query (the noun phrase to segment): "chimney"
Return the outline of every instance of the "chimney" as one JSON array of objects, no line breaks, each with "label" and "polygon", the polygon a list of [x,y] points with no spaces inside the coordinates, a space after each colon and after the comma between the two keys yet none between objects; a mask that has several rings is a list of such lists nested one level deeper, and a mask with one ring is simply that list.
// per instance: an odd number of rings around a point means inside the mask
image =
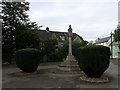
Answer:
[{"label": "chimney", "polygon": [[96,39],[99,40],[100,40],[100,38]]},{"label": "chimney", "polygon": [[49,31],[49,27],[46,27],[46,31],[50,32]]}]

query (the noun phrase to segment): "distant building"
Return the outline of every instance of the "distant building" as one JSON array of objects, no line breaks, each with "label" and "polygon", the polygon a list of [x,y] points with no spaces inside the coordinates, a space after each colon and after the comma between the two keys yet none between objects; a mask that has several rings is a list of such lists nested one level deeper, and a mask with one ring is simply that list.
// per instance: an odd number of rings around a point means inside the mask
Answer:
[{"label": "distant building", "polygon": [[[101,45],[106,46],[110,48],[112,54],[111,58],[120,58],[120,50],[118,46],[120,45],[120,42],[116,42],[115,43],[114,38],[112,34],[111,36],[103,38],[100,38],[96,39],[94,44],[97,45]],[[118,28],[120,28],[120,0],[118,3]],[[112,39],[111,37],[112,35]]]},{"label": "distant building", "polygon": [[[120,44],[120,42],[116,42],[114,41],[114,38],[112,34],[112,38],[111,38],[111,36],[108,37],[105,37],[105,38],[99,38],[95,40],[95,43],[94,43],[95,45],[103,45],[103,46],[106,46],[110,48],[112,55],[111,58],[116,59],[116,58],[120,58],[120,50],[118,46]],[[112,40],[111,40],[112,39]]]},{"label": "distant building", "polygon": [[[68,40],[68,32],[62,32],[54,31],[50,31],[48,27],[47,26],[46,30],[39,30],[40,34],[40,36],[43,40],[47,38],[49,38],[53,35],[56,35],[54,36],[58,39],[58,43],[59,45],[64,44],[62,43],[66,40]],[[72,40],[76,40],[82,42],[83,40],[83,38],[77,34],[75,33],[73,33]]]},{"label": "distant building", "polygon": [[110,36],[108,37],[102,38],[98,38],[95,40],[95,44],[98,45],[108,46],[109,44]]},{"label": "distant building", "polygon": [[89,41],[87,45],[94,45],[94,41],[90,40],[92,41]]},{"label": "distant building", "polygon": [[113,42],[109,45],[109,46],[111,50],[111,45],[112,43],[112,57],[115,58],[120,58],[120,50],[118,46],[120,43],[120,42]]}]

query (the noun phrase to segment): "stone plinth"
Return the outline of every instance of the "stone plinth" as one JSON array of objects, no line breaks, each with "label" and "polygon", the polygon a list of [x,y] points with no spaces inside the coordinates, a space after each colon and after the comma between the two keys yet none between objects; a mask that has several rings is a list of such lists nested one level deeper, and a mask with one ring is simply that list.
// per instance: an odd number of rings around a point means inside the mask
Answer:
[{"label": "stone plinth", "polygon": [[76,58],[72,55],[68,55],[65,61],[60,65],[59,64],[59,69],[63,71],[76,71],[80,70],[78,63],[75,59]]}]

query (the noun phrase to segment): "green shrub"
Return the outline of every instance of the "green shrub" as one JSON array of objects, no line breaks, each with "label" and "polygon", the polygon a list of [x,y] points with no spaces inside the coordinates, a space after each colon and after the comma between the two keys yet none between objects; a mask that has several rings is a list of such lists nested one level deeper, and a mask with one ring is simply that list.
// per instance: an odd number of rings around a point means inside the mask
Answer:
[{"label": "green shrub", "polygon": [[21,49],[15,52],[15,59],[17,67],[21,69],[22,71],[27,72],[35,72],[36,71],[39,64],[40,64],[41,56],[41,52],[39,50],[32,48],[24,48],[26,49]]},{"label": "green shrub", "polygon": [[78,59],[79,66],[84,72],[87,76],[91,77],[100,78],[100,77],[109,66],[110,60],[110,49],[108,47],[102,46],[85,46],[87,47],[82,47],[78,49],[77,48],[76,54],[76,56],[75,54],[77,61]]},{"label": "green shrub", "polygon": [[[63,61],[61,60],[66,59],[67,54],[68,55],[69,41],[64,41],[62,46],[59,46],[57,50],[56,51],[57,56],[59,60],[59,61]],[[75,50],[76,52],[77,48],[84,46],[88,45],[87,44],[86,41],[78,42],[80,41],[73,40],[72,43],[72,54],[75,55]]]},{"label": "green shrub", "polygon": [[9,64],[12,64],[12,60],[14,56],[14,52],[11,47],[3,45],[2,48],[2,63],[9,62]]}]

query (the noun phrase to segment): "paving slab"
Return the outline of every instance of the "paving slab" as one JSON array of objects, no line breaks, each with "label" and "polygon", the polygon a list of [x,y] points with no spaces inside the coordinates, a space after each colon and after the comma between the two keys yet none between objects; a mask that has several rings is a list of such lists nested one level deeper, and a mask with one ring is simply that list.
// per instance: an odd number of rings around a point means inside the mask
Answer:
[{"label": "paving slab", "polygon": [[[60,73],[50,72],[49,70],[55,69],[59,67],[57,65],[47,66],[39,66],[38,71],[32,74],[19,75],[19,72],[22,72],[17,68],[3,68],[2,71],[3,69],[2,78],[2,84],[3,90],[8,89],[6,88],[11,88],[16,90],[17,89],[24,88],[28,89],[26,88],[32,88],[37,89],[42,88],[46,89],[55,88],[79,88],[80,90],[84,90],[90,88],[104,88],[109,89],[109,88],[113,90],[118,88],[118,82],[120,78],[117,77],[120,76],[119,72],[118,74],[119,67],[118,66],[113,64],[114,63],[110,63],[110,65],[106,72],[105,71],[104,75],[109,77],[110,81],[111,82],[105,83],[90,83],[81,81],[78,79],[76,80],[75,78],[79,78],[79,72],[78,74],[76,73]],[[18,73],[18,76],[16,76],[15,77],[16,73]],[[15,75],[14,74],[15,72]]]}]

